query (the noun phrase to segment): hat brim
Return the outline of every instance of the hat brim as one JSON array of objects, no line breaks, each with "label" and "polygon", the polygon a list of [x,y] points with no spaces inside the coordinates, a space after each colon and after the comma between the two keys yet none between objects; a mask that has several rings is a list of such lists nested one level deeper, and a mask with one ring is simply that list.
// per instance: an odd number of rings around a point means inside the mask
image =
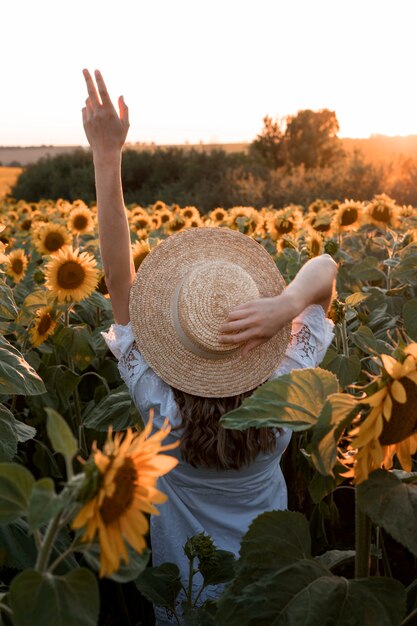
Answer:
[{"label": "hat brim", "polygon": [[285,287],[285,282],[269,253],[258,243],[240,232],[221,227],[188,229],[170,236],[150,252],[140,266],[131,289],[129,310],[132,328],[139,351],[155,372],[169,385],[190,394],[203,397],[230,397],[256,388],[270,377],[284,356],[290,337],[291,327],[289,323],[270,339],[243,356],[240,351],[235,351],[218,361],[196,355],[184,346],[176,333],[172,319],[171,304],[177,286],[184,277],[196,264],[209,260],[237,263],[250,274],[257,285],[261,298],[279,295]]}]

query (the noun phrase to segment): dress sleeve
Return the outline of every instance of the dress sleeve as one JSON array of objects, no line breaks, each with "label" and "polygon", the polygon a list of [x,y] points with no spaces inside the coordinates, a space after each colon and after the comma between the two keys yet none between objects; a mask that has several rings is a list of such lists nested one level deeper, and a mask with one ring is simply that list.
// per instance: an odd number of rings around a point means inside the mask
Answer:
[{"label": "dress sleeve", "polygon": [[326,318],[322,305],[310,305],[298,316],[293,321],[290,342],[283,360],[271,378],[273,378],[288,373],[294,369],[296,369],[319,366],[333,338],[334,325],[332,321]]},{"label": "dress sleeve", "polygon": [[[153,423],[156,428],[160,428],[167,417],[172,427],[179,425],[180,419],[172,388],[160,378],[151,368],[138,350],[130,323],[126,325],[113,324],[108,332],[102,332],[103,337],[111,351],[118,360],[118,368],[121,376],[128,388],[131,396],[144,421],[148,420],[150,408],[154,408],[154,418]],[[176,437],[176,430],[171,434]]]}]

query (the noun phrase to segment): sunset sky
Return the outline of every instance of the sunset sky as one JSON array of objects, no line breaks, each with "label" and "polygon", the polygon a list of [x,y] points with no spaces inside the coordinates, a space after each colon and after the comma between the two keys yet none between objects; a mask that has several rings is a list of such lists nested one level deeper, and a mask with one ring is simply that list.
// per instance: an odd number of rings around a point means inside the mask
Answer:
[{"label": "sunset sky", "polygon": [[417,18],[416,0],[229,0],[120,0],[110,3],[103,0],[29,0],[2,2],[0,46],[1,57],[0,145],[86,145],[81,122],[81,110],[86,96],[82,68],[101,68],[113,99],[122,93],[130,109],[131,125],[128,140],[159,143],[230,142],[251,141],[261,129],[265,114],[282,117],[302,109],[328,108],[337,112],[341,137],[366,137],[375,133],[394,135],[417,134],[417,98],[415,29]]}]

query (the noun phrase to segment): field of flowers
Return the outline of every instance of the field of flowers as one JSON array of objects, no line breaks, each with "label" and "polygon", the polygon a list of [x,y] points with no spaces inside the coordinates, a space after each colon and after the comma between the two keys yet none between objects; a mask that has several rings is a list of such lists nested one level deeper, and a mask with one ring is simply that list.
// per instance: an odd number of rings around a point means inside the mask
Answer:
[{"label": "field of flowers", "polygon": [[[208,536],[191,537],[184,548],[192,570],[201,572],[205,586],[227,583],[219,602],[197,606],[189,595],[181,608],[175,601],[183,586],[174,564],[149,568],[148,515],[163,498],[156,488],[157,478],[175,466],[163,453],[166,431],[151,435],[142,423],[101,334],[112,324],[112,313],[100,260],[95,206],[66,201],[30,203],[8,199],[0,204],[0,625],[29,626],[77,626],[153,624],[151,602],[171,609],[175,623],[188,626],[353,625],[403,626],[417,623],[417,474],[414,461],[417,445],[417,209],[397,204],[384,193],[364,202],[349,200],[341,203],[318,200],[306,207],[292,205],[279,210],[267,207],[259,211],[251,207],[218,208],[203,216],[196,207],[166,206],[162,201],[146,207],[127,206],[136,270],[149,251],[163,239],[184,228],[211,226],[235,228],[259,241],[273,257],[288,283],[309,258],[328,252],[339,264],[337,294],[328,314],[335,323],[335,338],[320,368],[295,371],[263,385],[235,411],[222,418],[222,427],[244,429],[253,426],[289,427],[295,434],[282,462],[290,495],[289,511],[268,512],[255,520],[243,540],[239,560],[215,547]],[[279,410],[270,415],[271,392]]]}]

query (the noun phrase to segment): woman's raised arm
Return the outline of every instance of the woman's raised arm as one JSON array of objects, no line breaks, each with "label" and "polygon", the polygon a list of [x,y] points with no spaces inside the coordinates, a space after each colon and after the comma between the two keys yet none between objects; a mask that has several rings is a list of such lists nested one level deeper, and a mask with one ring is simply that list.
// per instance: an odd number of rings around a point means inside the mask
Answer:
[{"label": "woman's raised arm", "polygon": [[88,70],[83,70],[88,92],[87,104],[82,110],[83,126],[93,154],[96,188],[100,247],[105,278],[111,300],[116,323],[125,324],[129,323],[129,297],[131,285],[134,279],[135,273],[131,249],[130,232],[123,197],[121,178],[121,168],[122,150],[129,127],[128,109],[122,96],[118,100],[119,114],[115,109],[107,91],[104,81],[99,70],[95,71],[96,86]]}]

